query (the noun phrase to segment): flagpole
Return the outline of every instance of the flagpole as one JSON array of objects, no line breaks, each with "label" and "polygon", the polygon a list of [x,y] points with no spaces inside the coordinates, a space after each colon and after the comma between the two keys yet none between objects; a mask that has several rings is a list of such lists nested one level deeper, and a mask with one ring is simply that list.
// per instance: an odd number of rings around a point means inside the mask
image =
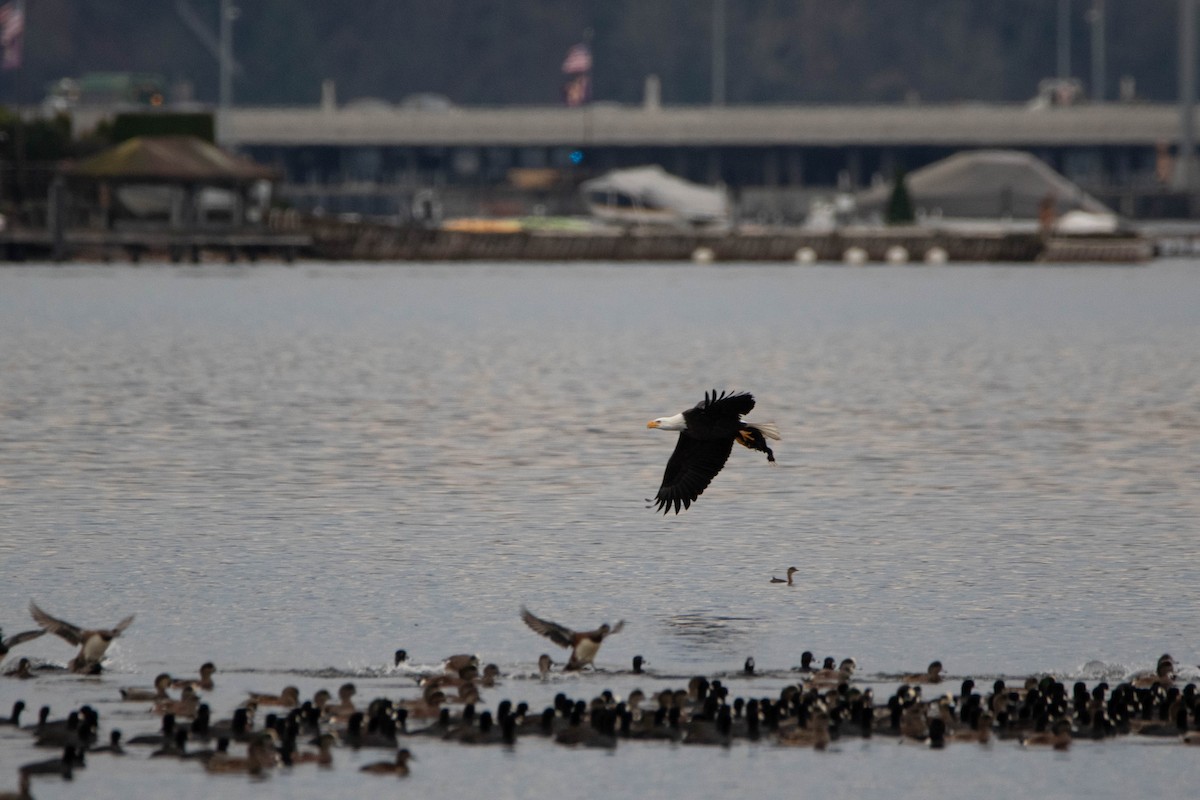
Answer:
[{"label": "flagpole", "polygon": [[[583,143],[585,147],[590,147],[592,128],[592,105],[591,101],[593,88],[592,83],[592,65],[589,65],[587,73],[587,94],[584,99],[583,104],[584,117],[583,124]],[[584,30],[583,41],[590,54],[592,46],[593,29],[589,27]]]},{"label": "flagpole", "polygon": [[713,27],[712,32],[713,41],[712,46],[711,104],[715,106],[724,106],[726,93],[726,11],[725,0],[713,0],[712,20]]},{"label": "flagpole", "polygon": [[[22,206],[25,200],[25,167],[26,123],[20,93],[22,89],[23,78],[23,26],[21,35],[22,41],[16,45],[22,49],[14,66],[14,99],[17,112],[14,141],[15,159],[14,190],[13,195],[16,202],[17,222],[21,219]],[[20,10],[22,22],[24,26],[24,0],[17,0],[17,6]]]}]

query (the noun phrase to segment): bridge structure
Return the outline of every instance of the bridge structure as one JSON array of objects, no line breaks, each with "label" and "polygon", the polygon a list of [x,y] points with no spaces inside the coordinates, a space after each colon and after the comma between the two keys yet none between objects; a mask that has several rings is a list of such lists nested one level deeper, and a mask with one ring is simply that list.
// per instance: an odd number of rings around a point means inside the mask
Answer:
[{"label": "bridge structure", "polygon": [[542,199],[553,199],[553,191],[608,169],[654,163],[686,179],[729,187],[735,198],[772,197],[781,208],[795,198],[861,189],[966,149],[1003,148],[1029,151],[1094,195],[1129,217],[1191,216],[1195,190],[1173,186],[1181,134],[1180,110],[1176,105],[1129,102],[1040,107],[996,104],[789,106],[629,106],[598,104],[582,107],[464,107],[408,108],[382,103],[351,103],[341,107],[329,102],[313,107],[234,107],[222,127],[225,143],[283,171],[282,193],[302,206],[320,204],[332,210],[384,213],[430,187],[447,194],[510,191],[515,173],[549,175]]}]

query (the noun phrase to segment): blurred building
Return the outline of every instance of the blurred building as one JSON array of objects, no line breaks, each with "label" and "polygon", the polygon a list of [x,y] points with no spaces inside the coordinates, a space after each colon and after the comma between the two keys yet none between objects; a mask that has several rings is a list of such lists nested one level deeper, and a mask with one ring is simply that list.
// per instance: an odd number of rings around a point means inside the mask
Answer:
[{"label": "blurred building", "polygon": [[[577,184],[610,170],[655,164],[682,178],[702,184],[727,186],[741,217],[783,222],[803,217],[812,197],[860,190],[887,181],[897,169],[914,170],[964,150],[999,148],[1025,150],[1122,214],[1132,217],[1163,216],[1166,189],[1160,179],[1162,142],[1176,140],[1180,120],[1175,106],[1142,104],[1082,104],[1046,107],[972,104],[927,106],[675,107],[593,104],[581,107],[478,108],[331,103],[301,108],[237,108],[230,112],[228,142],[257,161],[276,166],[284,177],[278,193],[302,208],[404,217],[414,193],[433,188],[446,204],[485,193],[499,209],[530,202],[555,210],[578,210]],[[510,175],[549,170],[548,190],[533,195],[510,184]]]}]

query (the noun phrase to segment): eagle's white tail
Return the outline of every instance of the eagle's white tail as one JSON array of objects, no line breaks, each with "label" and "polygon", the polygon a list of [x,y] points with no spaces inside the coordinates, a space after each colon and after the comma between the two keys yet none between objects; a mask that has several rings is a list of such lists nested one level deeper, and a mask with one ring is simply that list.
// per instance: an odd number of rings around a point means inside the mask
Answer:
[{"label": "eagle's white tail", "polygon": [[760,431],[765,437],[776,440],[781,440],[779,430],[775,423],[771,422],[763,423],[756,422],[750,424]]}]

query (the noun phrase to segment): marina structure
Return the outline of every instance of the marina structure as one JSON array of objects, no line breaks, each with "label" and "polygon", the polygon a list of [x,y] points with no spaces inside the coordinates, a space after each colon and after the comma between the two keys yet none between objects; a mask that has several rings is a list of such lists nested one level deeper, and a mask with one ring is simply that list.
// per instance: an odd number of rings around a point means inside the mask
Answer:
[{"label": "marina structure", "polygon": [[1057,106],[1052,103],[840,106],[625,106],[598,104],[582,107],[407,107],[381,103],[337,105],[329,91],[322,106],[286,108],[242,107],[229,111],[225,143],[283,172],[280,193],[304,210],[319,207],[327,211],[406,216],[418,190],[435,186],[441,203],[453,203],[458,193],[511,189],[515,175],[535,173],[543,178],[541,202],[555,203],[555,189],[615,168],[657,163],[680,178],[730,187],[743,210],[782,220],[801,218],[812,194],[859,190],[891,179],[898,169],[912,170],[966,149],[1009,148],[1028,151],[1128,218],[1186,217],[1191,206],[1189,191],[1172,185],[1180,126],[1178,107],[1169,104],[1109,103]]}]

